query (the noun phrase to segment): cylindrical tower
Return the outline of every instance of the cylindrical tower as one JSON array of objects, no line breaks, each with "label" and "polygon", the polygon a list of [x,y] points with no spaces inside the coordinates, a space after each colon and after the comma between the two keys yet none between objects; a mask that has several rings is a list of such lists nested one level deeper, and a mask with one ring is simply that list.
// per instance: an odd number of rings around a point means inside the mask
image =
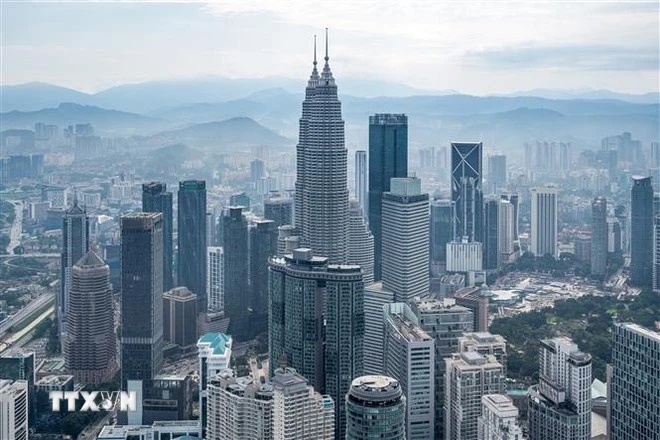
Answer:
[{"label": "cylindrical tower", "polygon": [[405,408],[406,402],[399,384],[397,380],[386,376],[363,376],[354,380],[346,397],[346,440],[386,439],[393,440],[405,440]]}]

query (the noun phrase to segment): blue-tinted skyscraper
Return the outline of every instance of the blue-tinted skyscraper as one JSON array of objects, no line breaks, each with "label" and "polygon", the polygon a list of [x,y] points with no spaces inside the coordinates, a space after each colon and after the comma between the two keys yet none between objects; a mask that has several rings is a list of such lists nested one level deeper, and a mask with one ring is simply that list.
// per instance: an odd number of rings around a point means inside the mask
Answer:
[{"label": "blue-tinted skyscraper", "polygon": [[203,312],[207,310],[206,277],[207,234],[206,229],[206,186],[205,181],[190,180],[180,182],[178,194],[178,285],[186,287],[193,293],[197,295],[198,305],[198,311]]},{"label": "blue-tinted skyscraper", "polygon": [[444,262],[446,259],[446,244],[455,239],[455,203],[450,200],[436,200],[431,203],[430,223],[431,221],[430,242],[430,253],[431,261],[436,262]]},{"label": "blue-tinted skyscraper", "polygon": [[651,287],[652,279],[653,244],[652,240],[653,234],[653,189],[650,177],[644,177],[634,176],[631,194],[631,249],[630,282],[634,285]]},{"label": "blue-tinted skyscraper", "polygon": [[369,117],[369,152],[368,156],[369,166],[368,178],[369,182],[369,193],[368,208],[369,226],[374,237],[374,278],[377,282],[381,279],[382,257],[382,194],[390,191],[390,182],[392,178],[407,177],[408,161],[408,135],[407,116],[403,114],[377,114]]},{"label": "blue-tinted skyscraper", "polygon": [[246,217],[242,214],[243,206],[229,206],[228,211],[222,219],[224,240],[224,261],[223,265],[224,281],[224,306],[225,314],[230,320],[230,333],[236,338],[240,338],[247,327],[247,321],[249,301],[248,282],[248,227]]},{"label": "blue-tinted skyscraper", "polygon": [[456,203],[457,239],[465,237],[470,241],[483,242],[483,202],[482,179],[482,143],[451,143],[451,171],[452,201]]},{"label": "blue-tinted skyscraper", "polygon": [[163,287],[164,291],[168,291],[174,287],[173,277],[173,211],[172,192],[168,192],[165,183],[159,182],[150,182],[142,185],[142,212],[159,212],[163,214]]}]

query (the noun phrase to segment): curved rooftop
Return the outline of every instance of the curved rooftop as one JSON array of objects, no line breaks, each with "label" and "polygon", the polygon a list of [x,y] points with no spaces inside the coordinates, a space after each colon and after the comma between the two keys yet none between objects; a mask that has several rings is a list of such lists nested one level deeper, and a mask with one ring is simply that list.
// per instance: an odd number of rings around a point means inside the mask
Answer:
[{"label": "curved rooftop", "polygon": [[387,376],[377,375],[369,375],[355,378],[351,384],[347,398],[356,403],[363,406],[385,406],[398,404],[402,395],[402,391],[399,382],[395,379]]}]

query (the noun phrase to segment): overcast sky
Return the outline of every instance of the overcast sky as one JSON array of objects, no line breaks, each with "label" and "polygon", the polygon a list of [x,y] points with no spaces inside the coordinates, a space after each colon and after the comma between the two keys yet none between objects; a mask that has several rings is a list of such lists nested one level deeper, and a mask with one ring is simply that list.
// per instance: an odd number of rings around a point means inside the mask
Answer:
[{"label": "overcast sky", "polygon": [[223,0],[185,4],[118,2],[2,2],[2,79],[4,84],[43,81],[91,92],[127,82],[219,75],[234,77],[260,77],[267,76],[308,77],[311,65],[313,35],[329,26],[331,65],[341,87],[341,76],[392,80],[422,89],[441,90],[452,89],[474,94],[499,93],[537,88],[590,89],[606,88],[617,91],[638,93],[659,90],[660,2],[552,2],[545,0],[518,2],[482,2],[423,0]]}]

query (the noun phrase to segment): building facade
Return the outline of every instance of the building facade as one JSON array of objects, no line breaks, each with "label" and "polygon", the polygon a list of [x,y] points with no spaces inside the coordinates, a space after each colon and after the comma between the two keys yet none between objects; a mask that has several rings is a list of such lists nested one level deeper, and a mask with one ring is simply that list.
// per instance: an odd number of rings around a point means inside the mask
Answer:
[{"label": "building facade", "polygon": [[369,212],[368,209],[368,172],[367,151],[363,150],[357,150],[355,153],[355,194],[359,205],[362,209],[362,211],[365,215]]},{"label": "building facade", "polygon": [[556,258],[558,255],[557,239],[558,227],[558,213],[557,204],[558,192],[557,188],[551,187],[531,188],[531,221],[530,250],[535,256],[539,257],[549,254]]},{"label": "building facade", "polygon": [[377,282],[370,285],[365,286],[364,293],[364,312],[365,316],[364,321],[365,328],[364,339],[364,375],[379,375],[384,374],[383,331],[383,306],[394,302],[394,296],[393,292],[383,289],[382,282]]},{"label": "building facade", "polygon": [[488,179],[489,192],[494,195],[497,191],[505,186],[507,181],[507,166],[506,155],[499,154],[488,155],[488,170],[489,174]]},{"label": "building facade", "polygon": [[293,225],[293,199],[285,197],[271,197],[264,200],[264,215],[265,219],[274,221],[277,227],[285,225]]},{"label": "building facade", "polygon": [[223,218],[224,264],[223,268],[224,282],[224,308],[225,314],[230,320],[230,333],[235,337],[244,331],[247,325],[248,308],[249,304],[248,285],[248,225],[241,206],[230,206]]},{"label": "building facade", "polygon": [[630,268],[630,283],[635,285],[651,287],[652,282],[652,275],[653,247],[652,240],[649,240],[653,233],[653,189],[651,177],[644,177],[634,176],[633,181],[631,195],[630,248],[631,259]]},{"label": "building facade", "polygon": [[164,328],[163,333],[164,341],[172,343],[182,347],[189,347],[193,345],[197,342],[197,296],[185,287],[178,287],[168,291],[163,294],[163,322]]},{"label": "building facade", "polygon": [[491,198],[485,202],[485,211],[483,259],[483,269],[490,270],[498,269],[500,261],[499,230],[499,199],[495,198]]},{"label": "building facade", "polygon": [[481,400],[482,406],[481,415],[478,419],[478,440],[523,440],[523,432],[517,421],[519,414],[518,408],[514,404],[510,397],[504,394],[485,394]]},{"label": "building facade", "polygon": [[251,295],[250,306],[255,314],[268,314],[268,264],[269,258],[277,255],[277,250],[278,230],[275,222],[271,220],[255,220],[253,223],[254,226],[249,228],[249,247],[250,291]]},{"label": "building facade", "polygon": [[200,428],[203,436],[207,434],[208,398],[208,386],[211,380],[221,372],[230,369],[230,365],[233,341],[231,337],[223,333],[210,332],[201,336],[197,343],[199,364],[199,414]]},{"label": "building facade", "polygon": [[348,263],[358,265],[362,268],[364,285],[368,285],[374,282],[374,240],[365,218],[363,210],[357,200],[351,200],[349,207],[349,236]]},{"label": "building facade", "polygon": [[117,353],[112,292],[110,285],[110,269],[94,251],[90,250],[71,268],[71,287],[69,291],[69,311],[64,353],[66,370],[74,376],[77,382],[87,385],[92,385],[110,381],[117,372]]},{"label": "building facade", "polygon": [[20,380],[13,381],[0,379],[0,437],[4,440],[28,440],[29,436],[28,419],[29,406],[28,399],[28,385],[26,381]]},{"label": "building facade", "polygon": [[431,203],[430,214],[430,257],[432,262],[446,262],[446,249],[449,242],[453,241],[456,235],[455,226],[455,221],[456,215],[454,202],[450,200],[435,200]]},{"label": "building facade", "polygon": [[174,288],[173,273],[173,197],[172,192],[168,191],[165,183],[159,182],[150,182],[142,185],[142,212],[159,212],[163,214],[163,286],[164,292]]},{"label": "building facade", "polygon": [[452,199],[456,206],[456,216],[457,241],[465,238],[469,241],[483,242],[483,201],[482,178],[482,161],[483,147],[482,143],[463,143],[451,142],[451,177]]},{"label": "building facade", "polygon": [[591,229],[592,233],[591,238],[591,256],[590,260],[591,270],[591,275],[603,277],[606,273],[607,269],[608,241],[607,206],[607,200],[603,197],[596,197],[591,204],[592,210]]},{"label": "building facade", "polygon": [[178,200],[178,258],[177,262],[178,274],[178,286],[186,287],[197,296],[198,311],[207,311],[206,296],[206,258],[207,254],[206,207],[206,181],[197,180],[179,181]]},{"label": "building facade", "polygon": [[207,291],[208,311],[213,312],[224,312],[224,251],[223,247],[213,246],[207,247]]},{"label": "building facade", "polygon": [[345,434],[345,440],[365,440],[369,439],[406,440],[405,424],[406,400],[400,385],[396,379],[384,376],[364,376],[353,379],[349,391],[345,397],[346,418],[347,422]]},{"label": "building facade", "polygon": [[407,177],[408,169],[408,125],[407,116],[403,114],[376,114],[369,117],[369,151],[368,155],[369,165],[368,178],[369,182],[368,207],[369,225],[374,237],[374,275],[376,282],[381,280],[382,233],[381,222],[383,193],[391,191],[390,184],[392,178],[402,178]]}]

